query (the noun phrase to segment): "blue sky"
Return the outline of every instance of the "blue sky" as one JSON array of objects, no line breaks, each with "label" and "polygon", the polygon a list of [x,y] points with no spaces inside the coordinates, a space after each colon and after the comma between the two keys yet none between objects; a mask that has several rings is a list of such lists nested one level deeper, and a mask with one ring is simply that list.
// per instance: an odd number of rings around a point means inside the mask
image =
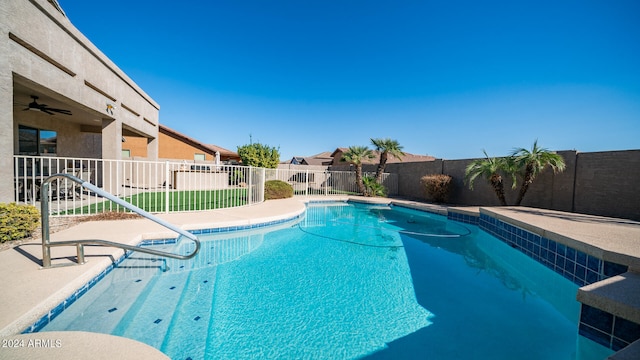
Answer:
[{"label": "blue sky", "polygon": [[483,148],[492,156],[507,155],[514,147],[530,147],[536,138],[541,146],[554,150],[598,151],[640,149],[640,0],[527,1],[259,1],[225,0],[172,2],[117,0],[106,2],[58,0],[72,23],[161,105],[159,122],[194,138],[233,150],[251,140],[279,148],[283,160],[295,155],[306,156],[352,145],[370,145],[370,138],[393,138],[408,152],[448,159],[481,158]]}]

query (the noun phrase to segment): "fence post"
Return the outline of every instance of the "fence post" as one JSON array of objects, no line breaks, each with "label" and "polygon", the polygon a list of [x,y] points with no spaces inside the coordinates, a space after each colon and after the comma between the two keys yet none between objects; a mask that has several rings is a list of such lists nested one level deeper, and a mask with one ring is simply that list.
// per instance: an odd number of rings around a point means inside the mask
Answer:
[{"label": "fence post", "polygon": [[250,205],[251,203],[252,196],[253,180],[252,174],[253,172],[253,167],[251,166],[249,166],[248,173],[248,178],[247,188],[248,186],[247,201]]},{"label": "fence post", "polygon": [[329,172],[326,170],[325,169],[324,176],[325,192],[325,196],[328,196],[328,188],[329,180],[328,176]]},{"label": "fence post", "polygon": [[169,195],[170,179],[170,175],[169,162],[165,160],[165,213],[169,213]]},{"label": "fence post", "polygon": [[[263,168],[262,169],[262,180],[260,183],[260,198],[258,202],[264,202],[264,185],[267,181],[267,169]],[[276,174],[278,170],[279,169],[276,169]]]}]

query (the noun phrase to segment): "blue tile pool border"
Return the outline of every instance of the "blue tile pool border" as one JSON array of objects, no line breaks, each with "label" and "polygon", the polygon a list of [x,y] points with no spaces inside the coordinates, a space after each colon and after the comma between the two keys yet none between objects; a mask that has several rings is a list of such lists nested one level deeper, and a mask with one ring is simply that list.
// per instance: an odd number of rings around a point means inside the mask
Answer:
[{"label": "blue tile pool border", "polygon": [[455,221],[473,225],[479,225],[480,217],[477,215],[473,215],[461,213],[450,211],[448,211],[447,215],[447,219]]},{"label": "blue tile pool border", "polygon": [[444,214],[440,211],[437,209],[426,208],[413,206],[400,203],[393,203],[389,205],[390,208],[397,207],[413,210],[420,211],[426,213],[443,216]]},{"label": "blue tile pool border", "polygon": [[76,301],[90,289],[93,287],[132,253],[132,251],[126,251],[124,255],[117,259],[88,282],[82,286],[71,295],[52,309],[33,324],[25,329],[21,334],[26,334],[36,332],[40,330]]},{"label": "blue tile pool border", "polygon": [[[35,322],[22,331],[22,334],[34,333],[39,331],[61,313],[70,306],[120,264],[134,252],[126,251],[124,255],[114,261],[110,265],[64,300]],[[196,235],[228,232],[261,228],[281,224],[299,219],[305,215],[302,213],[288,218],[247,225],[225,227],[193,230],[188,231]],[[176,244],[177,238],[168,238],[166,239],[150,239],[141,241],[137,246],[150,246],[155,245]]]},{"label": "blue tile pool border", "polygon": [[620,350],[637,340],[640,339],[640,325],[633,322],[588,305],[582,303],[579,324],[579,334],[599,344],[616,351]]},{"label": "blue tile pool border", "polygon": [[561,275],[579,286],[585,286],[628,271],[628,266],[610,262],[588,254],[556,241],[552,240],[485,214],[480,214],[479,227],[490,234]]},{"label": "blue tile pool border", "polygon": [[[478,226],[483,230],[571,281],[579,286],[584,286],[627,272],[628,266],[607,261],[521,228],[485,214],[480,214]],[[582,303],[578,328],[579,335],[589,339],[614,351],[620,350],[640,338],[640,325],[597,308]]]}]

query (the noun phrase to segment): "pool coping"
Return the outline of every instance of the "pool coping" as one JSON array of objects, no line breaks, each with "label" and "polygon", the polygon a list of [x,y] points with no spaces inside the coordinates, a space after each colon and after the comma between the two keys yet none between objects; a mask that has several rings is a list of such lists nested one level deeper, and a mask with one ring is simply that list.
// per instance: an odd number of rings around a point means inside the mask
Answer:
[{"label": "pool coping", "polygon": [[168,356],[152,346],[127,338],[107,334],[78,331],[56,331],[52,332],[25,334],[10,337],[8,342],[11,346],[2,349],[1,359],[9,358],[13,360],[40,360],[55,359],[88,358],[95,360],[134,359],[144,359],[171,360]]},{"label": "pool coping", "polygon": [[[560,242],[565,241],[577,246],[581,246],[586,251],[604,255],[612,259],[630,259],[634,265],[631,269],[636,270],[640,260],[640,256],[636,257],[634,251],[629,251],[633,254],[615,252],[602,248],[601,244],[592,245],[546,228],[544,214],[547,210],[520,207],[516,208],[452,207],[399,199],[353,197],[354,196],[339,196],[337,197],[300,197],[289,200],[278,200],[238,209],[227,209],[223,213],[231,213],[219,222],[213,223],[206,217],[221,216],[221,211],[192,213],[164,214],[165,220],[172,221],[185,230],[220,227],[254,226],[284,219],[291,219],[303,213],[307,202],[340,201],[350,201],[362,203],[396,205],[446,216],[454,216],[458,214],[471,218],[478,216],[482,213],[489,214],[531,230],[541,232],[547,236],[552,236]],[[8,336],[16,334],[27,328],[74,292],[81,291],[83,286],[101,274],[107,267],[112,265],[114,260],[122,257],[124,252],[112,249],[106,252],[103,247],[99,252],[89,251],[88,256],[98,257],[97,262],[93,257],[90,266],[60,268],[59,273],[70,272],[62,269],[81,269],[72,281],[68,281],[54,293],[31,308],[28,312],[18,316],[18,319],[2,327],[0,336]],[[129,237],[128,243],[139,244],[145,240],[167,238],[173,236],[171,232],[152,226],[127,223],[138,235]],[[83,229],[78,230],[78,226],[52,235],[52,241],[68,239],[79,233],[85,233],[93,227],[86,224]],[[30,258],[32,271],[34,258],[39,259],[40,254],[36,251],[25,253],[9,253],[14,257]],[[516,215],[524,210],[536,214],[531,214],[536,220],[527,222],[509,213],[515,211]],[[555,214],[576,215],[584,220],[583,216],[593,220],[604,219],[610,222],[610,218],[593,217],[578,214],[555,212]],[[104,231],[105,226],[96,226],[93,233]],[[123,225],[122,221],[115,221],[110,226]],[[59,270],[37,270],[36,273],[49,272]],[[73,250],[62,256],[73,257]],[[26,274],[19,274],[20,279],[25,279]],[[1,261],[0,268],[5,266],[7,262]],[[640,223],[636,223],[632,225],[640,228]],[[614,224],[633,223],[625,221]],[[585,297],[590,297],[588,288]],[[5,250],[0,256],[10,252]],[[30,286],[23,281],[22,286]],[[2,301],[10,305],[12,301]],[[14,319],[17,313],[11,313]]]}]

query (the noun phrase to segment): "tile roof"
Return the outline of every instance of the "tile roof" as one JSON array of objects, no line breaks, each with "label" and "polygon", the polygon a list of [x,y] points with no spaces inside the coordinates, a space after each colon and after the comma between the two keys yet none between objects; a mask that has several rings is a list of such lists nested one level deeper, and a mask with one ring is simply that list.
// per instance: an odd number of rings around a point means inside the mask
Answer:
[{"label": "tile roof", "polygon": [[[420,155],[408,153],[404,152],[406,154],[399,159],[391,155],[390,154],[386,163],[412,162],[416,162],[431,161],[435,160],[435,157],[427,155]],[[380,152],[373,150],[372,151],[375,157],[362,163],[366,164],[375,164],[379,163],[380,156]],[[337,148],[331,155],[334,157],[349,150],[348,148]],[[340,161],[338,158],[336,161]]]},{"label": "tile roof", "polygon": [[175,130],[161,124],[159,126],[159,131],[167,135],[189,144],[206,152],[214,155],[216,151],[219,151],[222,156],[235,158],[239,159],[239,155],[235,152],[215,145],[205,144],[189,136],[183,134]]},{"label": "tile roof", "polygon": [[[341,147],[331,152],[327,151],[308,157],[295,157],[301,164],[305,163],[308,165],[329,165],[332,163],[339,163],[341,159],[335,159],[336,156],[340,156],[349,149],[345,147]],[[388,158],[387,163],[412,162],[418,162],[431,161],[435,160],[435,157],[427,155],[419,155],[408,153],[404,153],[406,154],[399,159],[391,155]],[[365,164],[379,164],[380,153],[375,150],[371,150],[375,156],[374,158],[363,162]],[[289,160],[282,163],[290,163],[291,160]]]}]

